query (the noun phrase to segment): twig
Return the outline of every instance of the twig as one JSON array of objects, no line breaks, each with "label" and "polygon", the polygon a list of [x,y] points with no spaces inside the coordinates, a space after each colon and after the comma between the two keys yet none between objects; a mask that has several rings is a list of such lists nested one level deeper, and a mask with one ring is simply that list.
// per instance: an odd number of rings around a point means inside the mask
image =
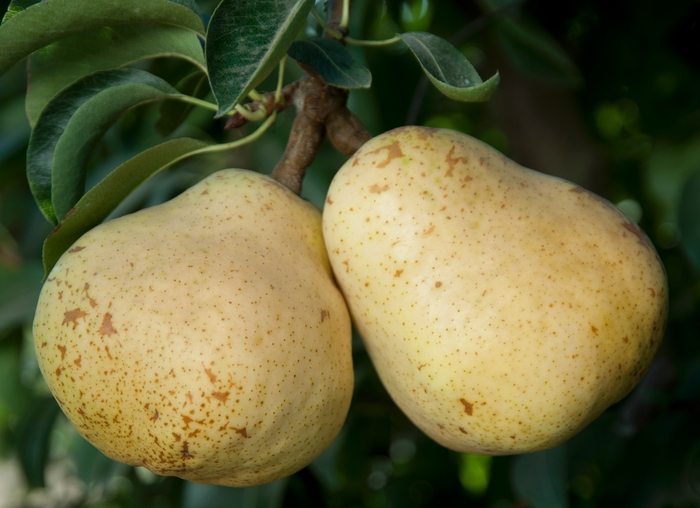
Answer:
[{"label": "twig", "polygon": [[[293,105],[293,97],[300,83],[298,80],[285,86],[281,92],[282,96],[282,100],[278,101],[276,97],[276,92],[267,92],[262,94],[261,100],[248,103],[244,106],[249,112],[254,113],[263,107],[269,117],[273,111],[278,113]],[[224,129],[232,129],[241,127],[247,123],[248,119],[242,114],[238,112],[231,116],[225,125]]]},{"label": "twig", "polygon": [[[306,171],[316,157],[321,143],[326,134],[337,150],[349,156],[371,137],[369,133],[356,116],[347,109],[348,91],[328,85],[310,69],[301,64],[299,65],[307,72],[307,76],[298,81],[290,100],[297,106],[297,113],[284,154],[272,173],[272,177],[300,195],[302,181]],[[335,38],[339,31],[343,36],[347,35],[347,26],[343,26],[352,0],[327,0],[327,25],[331,29],[326,31],[325,36]]]}]

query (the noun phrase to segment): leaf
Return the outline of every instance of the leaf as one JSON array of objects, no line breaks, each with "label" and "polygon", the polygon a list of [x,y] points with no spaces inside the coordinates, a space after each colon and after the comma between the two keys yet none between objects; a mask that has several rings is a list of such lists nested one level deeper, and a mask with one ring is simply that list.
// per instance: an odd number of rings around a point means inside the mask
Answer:
[{"label": "leaf", "polygon": [[4,24],[7,21],[12,17],[23,10],[37,2],[39,0],[11,0],[8,6],[7,10],[5,14],[0,22],[0,25]]},{"label": "leaf", "polygon": [[49,451],[50,434],[59,411],[59,407],[53,397],[44,397],[34,401],[18,422],[17,445],[21,465],[30,486],[39,487],[44,487],[44,473]]},{"label": "leaf", "polygon": [[678,225],[681,237],[681,242],[688,256],[693,263],[697,271],[700,272],[700,171],[696,171],[687,182],[681,196],[678,214]]},{"label": "leaf", "polygon": [[178,4],[182,5],[188,8],[194,12],[199,15],[201,15],[201,12],[198,5],[197,4],[196,0],[169,0],[171,1]]},{"label": "leaf", "polygon": [[558,447],[543,451],[517,456],[513,462],[512,481],[514,489],[519,498],[533,508],[568,508],[567,485],[567,463],[566,444]]},{"label": "leaf", "polygon": [[[194,105],[178,101],[165,101],[160,108],[160,115],[155,125],[155,127],[161,136],[165,137],[171,134],[186,118],[189,113],[192,109]],[[197,71],[185,77],[176,85],[176,89],[182,94],[200,98],[208,89],[207,77],[206,73]]]},{"label": "leaf", "polygon": [[579,86],[582,82],[582,77],[575,65],[556,41],[539,27],[511,17],[500,17],[495,24],[496,33],[500,42],[511,61],[523,71],[537,78],[553,83],[565,86]]},{"label": "leaf", "polygon": [[131,83],[108,88],[93,97],[82,105],[71,117],[55,148],[51,173],[51,198],[55,214],[59,220],[63,219],[84,193],[85,183],[89,160],[96,146],[109,127],[124,113],[130,109],[147,103],[179,95],[174,88],[167,92],[149,85],[138,83]]},{"label": "leaf", "polygon": [[498,72],[484,83],[481,78],[466,57],[447,41],[430,33],[418,32],[410,32],[399,35],[415,55],[427,76],[440,92],[454,100],[465,102],[480,102],[488,100],[495,91],[500,80]]},{"label": "leaf", "polygon": [[62,254],[67,250],[85,233],[105,220],[114,209],[135,189],[151,176],[197,150],[210,145],[205,142],[190,138],[181,138],[168,141],[146,150],[119,166],[81,198],[74,208],[54,230],[45,241],[43,251],[44,272],[46,277]]},{"label": "leaf", "polygon": [[140,60],[169,56],[184,59],[199,67],[202,71],[206,71],[203,49],[198,37],[194,32],[174,26],[162,25],[136,24],[132,25],[120,25],[88,31],[56,42],[32,55],[29,60],[28,85],[26,100],[27,114],[32,125],[47,102],[62,89],[88,74],[101,70],[124,67]]},{"label": "leaf", "polygon": [[42,268],[39,263],[32,261],[23,263],[20,267],[13,269],[0,265],[0,331],[16,326],[31,322],[42,285]]},{"label": "leaf", "polygon": [[82,79],[65,89],[51,100],[38,118],[31,135],[27,152],[27,176],[31,191],[40,208],[49,221],[55,224],[58,222],[51,200],[52,167],[55,148],[70,119],[80,106],[105,89],[128,83],[143,83],[167,92],[174,89],[161,79],[147,72],[135,69],[119,69],[98,72]]},{"label": "leaf", "polygon": [[368,69],[354,66],[353,58],[347,48],[337,40],[325,37],[320,37],[309,40],[294,41],[288,51],[288,55],[318,75],[327,84],[341,88],[352,89],[369,88],[371,84],[371,74]]},{"label": "leaf", "polygon": [[16,14],[0,26],[0,38],[3,42],[3,48],[0,54],[0,75],[4,74],[8,69],[34,52],[54,42],[85,31],[98,29],[102,27],[133,23],[152,23],[178,26],[204,35],[204,26],[201,18],[190,9],[169,0],[150,0],[146,2],[142,0],[53,0],[33,5]]},{"label": "leaf", "polygon": [[211,87],[219,107],[217,117],[222,116],[238,103],[271,72],[285,54],[306,21],[315,0],[222,0],[213,14],[209,24],[205,51]]}]

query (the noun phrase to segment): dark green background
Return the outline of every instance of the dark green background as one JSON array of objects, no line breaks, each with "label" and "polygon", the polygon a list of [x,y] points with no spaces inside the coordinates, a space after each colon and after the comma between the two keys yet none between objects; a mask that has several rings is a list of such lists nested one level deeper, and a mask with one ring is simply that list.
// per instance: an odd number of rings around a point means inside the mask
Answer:
[{"label": "dark green background", "polygon": [[[520,508],[581,507],[682,508],[700,505],[700,1],[607,1],[599,0],[490,2],[499,11],[485,16],[486,5],[464,0],[387,1],[384,18],[379,0],[355,0],[351,33],[356,38],[385,38],[400,30],[430,31],[452,41],[474,64],[484,79],[499,70],[502,84],[492,100],[483,104],[462,104],[447,100],[424,82],[417,62],[401,48],[353,50],[353,55],[374,73],[372,90],[352,93],[350,105],[374,134],[408,123],[454,128],[483,139],[525,166],[570,179],[612,200],[639,222],[656,246],[669,274],[670,316],[664,342],[646,377],[629,396],[609,409],[578,436],[554,450],[522,456],[488,459],[454,453],[431,442],[401,414],[382,387],[358,338],[354,341],[356,390],[345,428],[331,448],[317,462],[286,480],[247,490],[196,485],[173,478],[159,478],[110,461],[75,434],[46,390],[33,357],[30,322],[41,277],[41,243],[51,229],[33,202],[26,183],[24,160],[29,129],[22,106],[26,83],[23,64],[0,78],[0,506],[186,507],[406,507],[410,506]],[[154,177],[119,208],[118,215],[167,200],[211,172],[224,167],[243,167],[269,173],[283,151],[294,113],[286,111],[262,141],[234,152],[191,160]],[[160,140],[155,127],[159,107],[150,106],[128,113],[108,132],[93,158],[92,179]],[[344,159],[326,143],[305,179],[304,196],[321,206],[328,183]],[[196,111],[188,119],[188,127],[215,141],[235,139],[240,133],[224,131],[208,112]],[[163,59],[143,66],[173,83],[190,70],[184,63]],[[289,80],[302,74],[292,62],[288,64]],[[211,12],[215,2],[200,1],[203,12]]]}]

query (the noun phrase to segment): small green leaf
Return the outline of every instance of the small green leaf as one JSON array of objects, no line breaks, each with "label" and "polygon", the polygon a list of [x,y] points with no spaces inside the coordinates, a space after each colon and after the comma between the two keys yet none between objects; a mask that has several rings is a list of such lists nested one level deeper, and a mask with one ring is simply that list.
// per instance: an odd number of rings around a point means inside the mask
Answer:
[{"label": "small green leaf", "polygon": [[513,488],[519,498],[533,508],[567,508],[569,504],[567,493],[567,461],[566,444],[558,447],[543,451],[517,456],[513,462],[512,477]]},{"label": "small green leaf", "polygon": [[87,76],[65,89],[51,100],[38,118],[31,135],[27,152],[27,176],[30,188],[40,208],[49,221],[55,224],[58,222],[51,200],[52,170],[53,159],[56,146],[70,119],[78,108],[94,96],[108,88],[130,83],[142,83],[169,92],[173,90],[165,81],[147,72],[135,69],[122,69],[103,71]]},{"label": "small green leaf", "polygon": [[350,89],[369,88],[371,84],[371,74],[368,69],[354,66],[353,58],[347,48],[337,40],[325,37],[320,37],[309,40],[295,41],[288,50],[288,55],[319,76],[327,84],[341,88]]},{"label": "small green leaf", "polygon": [[168,141],[146,150],[119,166],[81,198],[72,210],[47,238],[44,244],[43,257],[45,276],[47,276],[62,254],[85,233],[105,220],[114,209],[135,189],[151,176],[197,150],[210,145],[206,142],[190,138],[182,138]]},{"label": "small green leaf", "polygon": [[[164,137],[169,136],[185,119],[194,105],[179,101],[164,101],[160,107],[160,115],[155,125],[158,132]],[[200,98],[208,92],[208,83],[206,73],[197,71],[185,77],[176,85],[176,89],[182,94]]]},{"label": "small green leaf", "polygon": [[480,102],[488,100],[495,91],[500,80],[498,72],[484,83],[481,78],[466,57],[447,41],[430,33],[418,32],[410,32],[399,35],[415,55],[427,76],[440,92],[454,100],[465,102]]},{"label": "small green leaf", "polygon": [[286,52],[303,26],[315,0],[223,0],[212,15],[207,32],[206,55],[211,87],[219,106],[218,118],[230,110],[238,103],[274,69]]},{"label": "small green leaf", "polygon": [[21,417],[17,427],[18,431],[17,442],[18,452],[21,465],[30,486],[39,487],[44,487],[44,472],[49,452],[50,434],[57,416],[60,412],[59,407],[53,397],[43,397],[34,401],[29,408]]},{"label": "small green leaf", "polygon": [[109,127],[123,114],[129,109],[155,101],[171,98],[179,95],[174,88],[167,92],[142,83],[132,83],[109,88],[94,96],[80,107],[70,119],[56,146],[52,166],[52,188],[51,192],[53,208],[58,219],[62,220],[84,193],[85,181],[90,158],[97,144]]},{"label": "small green leaf", "polygon": [[194,12],[199,15],[201,15],[201,12],[198,5],[197,4],[196,0],[169,0],[171,1],[178,4],[182,5],[188,8]]},{"label": "small green leaf", "polygon": [[146,24],[135,24],[131,25],[120,25],[89,31],[58,41],[35,53],[29,58],[28,86],[26,101],[27,115],[32,125],[48,101],[62,89],[86,75],[101,70],[124,67],[140,60],[162,57],[176,57],[189,61],[206,73],[206,66],[202,46],[198,37],[194,32],[174,26]]},{"label": "small green leaf", "polygon": [[689,258],[694,264],[697,271],[700,272],[700,170],[695,172],[687,182],[683,191],[679,205],[678,218],[678,225],[681,236],[681,242]]},{"label": "small green leaf", "polygon": [[495,24],[495,29],[498,39],[511,61],[523,71],[537,78],[555,84],[567,86],[576,86],[581,84],[583,78],[575,65],[556,41],[545,32],[534,25],[526,23],[522,20],[509,17],[500,17]]},{"label": "small green leaf", "polygon": [[38,2],[40,0],[11,0],[8,6],[7,10],[5,14],[0,22],[0,25],[4,24],[7,21],[12,17],[25,9],[30,6]]},{"label": "small green leaf", "polygon": [[85,31],[98,29],[102,27],[133,23],[148,23],[178,26],[204,35],[204,26],[201,18],[190,9],[169,0],[150,0],[146,2],[142,0],[53,0],[33,5],[16,14],[0,26],[0,38],[3,42],[3,47],[0,53],[0,75],[4,74],[8,69],[34,52],[54,42]]}]

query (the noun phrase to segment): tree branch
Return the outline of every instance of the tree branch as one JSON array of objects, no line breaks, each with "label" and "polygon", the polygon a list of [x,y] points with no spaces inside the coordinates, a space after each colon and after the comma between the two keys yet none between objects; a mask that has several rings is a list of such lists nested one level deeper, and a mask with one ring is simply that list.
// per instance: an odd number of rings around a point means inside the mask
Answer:
[{"label": "tree branch", "polygon": [[[351,155],[370,138],[370,134],[357,117],[347,109],[348,91],[328,85],[312,71],[299,64],[306,70],[308,75],[297,82],[297,86],[291,91],[291,100],[297,107],[297,113],[284,154],[272,173],[272,177],[282,183],[295,193],[300,194],[302,181],[306,171],[316,157],[323,138],[327,135],[335,148],[344,154]],[[343,0],[328,0],[327,7],[328,26],[347,36],[347,26],[343,27]],[[326,37],[334,37],[327,32]]]}]

